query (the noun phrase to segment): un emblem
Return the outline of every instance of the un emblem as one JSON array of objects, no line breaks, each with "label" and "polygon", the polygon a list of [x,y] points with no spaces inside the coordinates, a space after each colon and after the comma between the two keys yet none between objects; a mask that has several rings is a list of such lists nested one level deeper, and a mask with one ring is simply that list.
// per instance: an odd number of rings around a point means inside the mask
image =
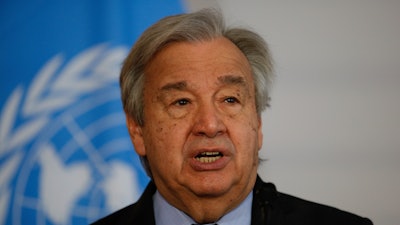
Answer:
[{"label": "un emblem", "polygon": [[84,51],[68,61],[59,54],[47,62],[35,77],[29,88],[17,87],[3,107],[0,119],[0,160],[2,167],[0,174],[0,207],[6,210],[0,214],[0,224],[66,224],[87,224],[136,200],[144,187],[147,179],[141,168],[139,160],[134,153],[126,130],[125,119],[120,101],[119,87],[117,83],[120,66],[127,52],[126,48],[100,45]]}]

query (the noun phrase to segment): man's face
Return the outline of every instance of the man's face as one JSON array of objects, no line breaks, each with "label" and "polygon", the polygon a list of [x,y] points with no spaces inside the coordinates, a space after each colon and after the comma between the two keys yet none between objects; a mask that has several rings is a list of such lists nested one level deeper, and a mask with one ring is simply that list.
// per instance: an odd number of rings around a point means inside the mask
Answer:
[{"label": "man's face", "polygon": [[144,125],[140,127],[128,117],[128,125],[137,153],[148,158],[153,178],[160,193],[168,200],[179,205],[178,201],[190,201],[200,197],[208,198],[223,197],[232,202],[243,200],[252,189],[256,178],[258,162],[258,152],[262,144],[261,120],[256,111],[253,80],[250,67],[246,58],[235,45],[225,38],[220,38],[210,41],[194,43],[183,42],[170,44],[157,54],[145,70],[144,109]]}]

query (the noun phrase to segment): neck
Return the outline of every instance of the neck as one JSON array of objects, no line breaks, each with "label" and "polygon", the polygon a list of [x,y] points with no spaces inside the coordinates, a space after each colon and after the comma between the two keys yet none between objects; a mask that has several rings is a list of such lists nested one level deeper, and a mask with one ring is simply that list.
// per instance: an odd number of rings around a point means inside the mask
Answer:
[{"label": "neck", "polygon": [[198,196],[192,193],[186,191],[185,195],[180,195],[179,198],[173,198],[176,196],[164,195],[160,192],[167,202],[187,215],[192,218],[195,222],[200,224],[213,223],[218,221],[224,216],[236,208],[248,197],[254,187],[255,179],[254,182],[249,182],[247,186],[243,189],[236,191],[232,190],[221,196]]},{"label": "neck", "polygon": [[[155,214],[156,224],[165,225],[169,225],[171,222],[177,224],[194,224],[198,223],[193,220],[190,216],[174,207],[170,204],[163,198],[159,192],[158,192],[153,196]],[[211,222],[211,224],[215,223],[222,224],[229,224],[233,222],[235,223],[233,224],[249,225],[251,224],[251,220],[252,204],[253,194],[249,193],[245,200],[236,207],[215,222]],[[204,221],[203,223],[208,223]]]},{"label": "neck", "polygon": [[241,203],[241,201],[236,202],[233,205],[231,201],[231,207],[226,207],[226,202],[225,204],[218,200],[213,199],[207,200],[202,199],[202,200],[189,205],[184,208],[179,209],[183,211],[188,215],[197,223],[203,224],[216,222],[222,218],[222,217],[235,208]]}]

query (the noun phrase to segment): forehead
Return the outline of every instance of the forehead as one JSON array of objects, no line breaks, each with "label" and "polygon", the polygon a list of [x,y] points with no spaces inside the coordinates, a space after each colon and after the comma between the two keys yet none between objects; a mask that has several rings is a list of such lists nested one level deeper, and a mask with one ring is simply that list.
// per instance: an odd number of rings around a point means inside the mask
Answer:
[{"label": "forehead", "polygon": [[251,73],[251,69],[248,60],[244,55],[232,42],[225,38],[218,38],[213,40],[200,42],[182,42],[170,43],[154,56],[145,69],[145,78],[146,82],[163,84],[171,82],[175,82],[180,80],[187,81],[196,80],[203,81],[206,79],[213,79],[216,81],[220,80],[222,76],[241,76],[248,83],[252,83],[253,79]]}]

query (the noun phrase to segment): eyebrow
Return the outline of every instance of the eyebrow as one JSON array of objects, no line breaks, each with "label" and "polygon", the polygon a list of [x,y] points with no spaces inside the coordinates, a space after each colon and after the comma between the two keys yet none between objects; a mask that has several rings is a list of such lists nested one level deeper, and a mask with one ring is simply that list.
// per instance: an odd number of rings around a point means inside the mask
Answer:
[{"label": "eyebrow", "polygon": [[246,83],[245,79],[241,76],[229,75],[225,75],[227,76],[222,76],[218,77],[219,82],[223,84],[229,85],[233,84],[234,85],[247,86]]},{"label": "eyebrow", "polygon": [[[242,76],[228,75],[224,76],[221,76],[217,78],[220,83],[224,85],[237,85],[248,88],[247,87],[247,84],[245,80]],[[186,81],[179,81],[177,82],[169,83],[161,87],[162,92],[163,91],[176,90],[186,90],[188,85]]]},{"label": "eyebrow", "polygon": [[187,88],[187,82],[185,81],[177,81],[179,82],[169,83],[161,87],[161,90],[167,91],[170,90],[183,90]]}]

